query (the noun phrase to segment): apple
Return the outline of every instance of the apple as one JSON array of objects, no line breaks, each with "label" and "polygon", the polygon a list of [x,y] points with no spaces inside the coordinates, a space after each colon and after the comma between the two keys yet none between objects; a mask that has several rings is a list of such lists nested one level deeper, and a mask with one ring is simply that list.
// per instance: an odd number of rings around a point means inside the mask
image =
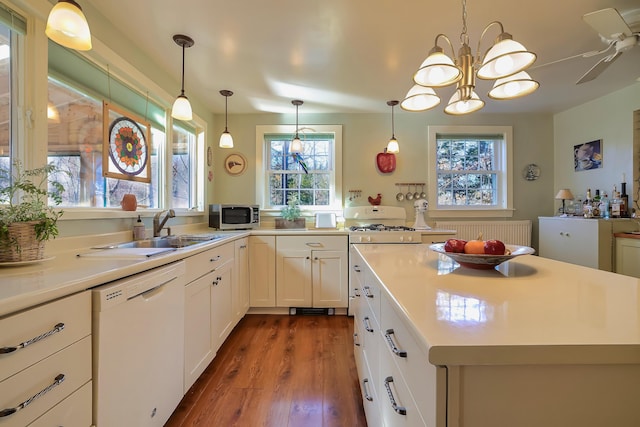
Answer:
[{"label": "apple", "polygon": [[506,252],[506,248],[504,243],[498,240],[492,239],[493,240],[488,240],[484,242],[483,249],[485,254],[494,255],[504,255]]},{"label": "apple", "polygon": [[460,239],[449,239],[444,243],[444,248],[446,252],[460,253],[464,253],[464,249],[467,242],[467,241]]}]

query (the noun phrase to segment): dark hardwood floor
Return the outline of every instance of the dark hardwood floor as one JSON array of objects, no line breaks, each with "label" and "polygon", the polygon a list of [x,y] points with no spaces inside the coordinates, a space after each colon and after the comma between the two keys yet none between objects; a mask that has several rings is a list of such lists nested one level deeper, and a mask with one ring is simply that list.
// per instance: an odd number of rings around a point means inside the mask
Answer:
[{"label": "dark hardwood floor", "polygon": [[167,427],[207,426],[218,427],[236,426],[243,427],[265,426],[274,427],[365,427],[366,424],[353,354],[353,318],[345,316],[314,316],[246,315],[219,350],[215,359],[187,393],[167,423]]}]

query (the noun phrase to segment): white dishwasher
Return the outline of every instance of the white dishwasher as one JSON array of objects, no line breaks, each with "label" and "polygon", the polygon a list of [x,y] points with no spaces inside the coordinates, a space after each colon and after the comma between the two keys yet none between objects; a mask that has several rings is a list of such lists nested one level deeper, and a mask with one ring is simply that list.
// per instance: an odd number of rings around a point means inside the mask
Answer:
[{"label": "white dishwasher", "polygon": [[125,278],[93,289],[93,381],[94,391],[93,422],[98,427],[129,426],[163,426],[183,397],[184,295],[184,262],[178,262]]}]

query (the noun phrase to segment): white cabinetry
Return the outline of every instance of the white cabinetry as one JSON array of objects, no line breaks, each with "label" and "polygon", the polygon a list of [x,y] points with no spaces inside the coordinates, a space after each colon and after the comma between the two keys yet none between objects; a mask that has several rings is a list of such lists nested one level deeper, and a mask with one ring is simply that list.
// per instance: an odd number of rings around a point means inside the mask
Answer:
[{"label": "white cabinetry", "polygon": [[250,302],[249,289],[249,257],[248,238],[237,239],[234,243],[235,247],[235,277],[236,282],[233,287],[233,305],[235,320],[236,323],[242,319],[242,318],[248,311]]},{"label": "white cabinetry", "polygon": [[640,278],[640,239],[634,238],[616,238],[616,246],[615,255],[616,265],[615,272],[626,275]]},{"label": "white cabinetry", "polygon": [[[0,319],[0,410],[4,415],[0,420],[1,426],[25,426],[35,421],[34,425],[91,425],[92,420],[91,399],[92,394],[91,385],[92,372],[91,357],[91,298],[89,292],[83,292]],[[84,405],[69,405],[69,402],[84,402]],[[20,409],[12,413],[14,408]]]},{"label": "white cabinetry", "polygon": [[185,288],[185,299],[184,388],[185,393],[191,386],[213,359],[217,350],[228,334],[235,324],[232,307],[232,287],[234,254],[235,250],[234,243],[228,243],[185,259],[186,267],[187,284]]},{"label": "white cabinetry", "polygon": [[614,261],[613,241],[613,233],[632,228],[628,219],[596,219],[549,217],[539,217],[539,255],[543,257],[613,272]]},{"label": "white cabinetry", "polygon": [[250,307],[275,307],[276,303],[276,275],[275,271],[276,259],[276,240],[275,236],[249,236],[249,259]]},{"label": "white cabinetry", "polygon": [[348,304],[348,292],[347,251],[348,245],[347,236],[276,236],[276,287],[277,291],[276,306],[285,307],[347,308]]}]

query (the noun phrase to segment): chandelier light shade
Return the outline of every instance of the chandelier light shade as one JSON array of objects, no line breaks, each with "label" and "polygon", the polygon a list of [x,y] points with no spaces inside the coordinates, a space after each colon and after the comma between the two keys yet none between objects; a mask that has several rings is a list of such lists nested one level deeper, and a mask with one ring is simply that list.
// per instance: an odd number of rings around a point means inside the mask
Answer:
[{"label": "chandelier light shade", "polygon": [[487,96],[493,99],[505,99],[503,100],[513,99],[527,95],[535,91],[539,87],[539,83],[531,79],[528,73],[523,71],[501,79],[496,80],[494,86]]},{"label": "chandelier light shade", "polygon": [[291,142],[289,150],[292,153],[301,153],[303,150],[302,143],[299,137],[298,116],[298,110],[299,106],[303,104],[303,100],[291,100],[292,104],[296,107],[296,116],[295,133],[294,137]]},{"label": "chandelier light shade", "polygon": [[397,153],[400,151],[398,142],[395,136],[394,115],[394,107],[400,103],[396,100],[387,101],[387,105],[391,107],[391,117],[392,131],[392,135],[388,143],[386,148],[386,152],[391,153]]},{"label": "chandelier light shade", "polygon": [[65,47],[77,50],[86,51],[92,49],[91,33],[85,16],[79,4],[72,0],[58,0],[57,4],[51,9],[47,22],[45,32],[48,38]]},{"label": "chandelier light shade", "polygon": [[432,88],[415,84],[408,92],[405,98],[400,105],[403,110],[415,112],[428,110],[438,105],[441,101]]},{"label": "chandelier light shade", "polygon": [[225,97],[225,129],[220,138],[219,145],[220,148],[233,148],[234,144],[233,143],[233,139],[231,135],[228,130],[228,111],[227,106],[228,98],[233,95],[233,92],[229,90],[221,90],[220,94]]},{"label": "chandelier light shade", "polygon": [[185,59],[185,49],[194,46],[194,40],[186,35],[177,34],[172,37],[175,43],[182,47],[182,63],[181,86],[181,92],[174,102],[171,114],[173,118],[180,120],[188,121],[192,120],[192,109],[189,101],[184,92]]},{"label": "chandelier light shade", "polygon": [[[435,45],[412,78],[416,85],[410,89],[400,106],[407,111],[424,111],[435,107],[440,103],[440,99],[433,89],[456,84],[456,91],[445,108],[447,114],[457,115],[468,114],[481,109],[486,103],[476,94],[476,78],[496,81],[493,88],[488,95],[491,99],[502,100],[513,99],[531,94],[539,87],[539,83],[535,81],[524,71],[532,65],[536,59],[536,55],[514,40],[511,34],[505,32],[501,22],[495,21],[488,24],[482,32],[475,55],[471,51],[467,29],[466,0],[462,0],[463,29],[460,36],[461,44],[457,57],[450,39],[445,34],[438,34],[435,39]],[[484,56],[480,52],[480,44],[487,31],[494,26],[499,26],[500,32],[494,43]],[[448,56],[438,44],[441,39],[451,48],[452,56]],[[420,87],[430,89],[421,91]]]}]

